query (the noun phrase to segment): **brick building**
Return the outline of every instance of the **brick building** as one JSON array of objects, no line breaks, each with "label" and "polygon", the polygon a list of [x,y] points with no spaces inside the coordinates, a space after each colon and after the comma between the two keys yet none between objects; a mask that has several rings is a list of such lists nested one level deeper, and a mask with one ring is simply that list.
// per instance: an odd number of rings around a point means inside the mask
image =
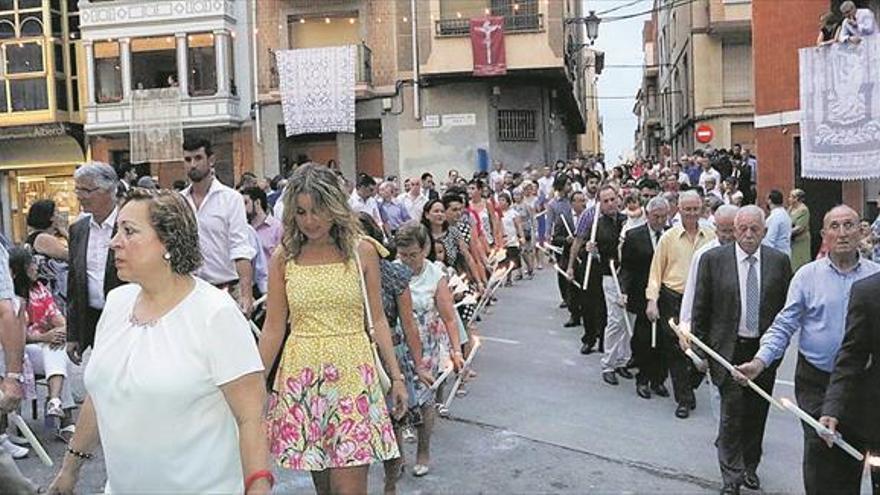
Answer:
[{"label": "brick building", "polygon": [[[821,213],[837,204],[844,202],[862,211],[865,216],[872,218],[876,215],[880,181],[860,181],[844,182],[804,179],[800,177],[799,84],[799,66],[798,49],[816,45],[820,15],[830,10],[837,11],[842,0],[752,0],[755,92],[755,133],[757,154],[759,161],[757,182],[759,198],[765,196],[772,188],[787,191],[796,187],[804,189],[807,194],[807,203],[813,213],[811,221],[815,248],[818,248]],[[861,7],[869,7],[880,13],[880,0],[855,2]],[[796,5],[798,15],[793,15],[792,9]]]}]

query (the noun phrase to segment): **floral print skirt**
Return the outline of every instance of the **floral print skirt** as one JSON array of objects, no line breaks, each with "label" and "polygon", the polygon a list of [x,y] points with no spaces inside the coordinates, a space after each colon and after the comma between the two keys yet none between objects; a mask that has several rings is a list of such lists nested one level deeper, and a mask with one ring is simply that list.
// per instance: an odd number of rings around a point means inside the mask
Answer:
[{"label": "floral print skirt", "polygon": [[311,337],[290,336],[284,350],[269,403],[267,422],[270,439],[270,451],[277,464],[283,467],[296,470],[321,471],[326,469],[366,465],[399,457],[398,447],[375,368],[369,343],[364,333],[346,335]]},{"label": "floral print skirt", "polygon": [[[419,327],[419,331],[422,347],[422,364],[436,379],[446,366],[450,357],[449,340],[445,326],[435,309],[421,314],[417,312],[414,316]],[[434,402],[434,396],[429,387],[416,377],[413,384],[416,396],[416,404],[420,406]]]}]

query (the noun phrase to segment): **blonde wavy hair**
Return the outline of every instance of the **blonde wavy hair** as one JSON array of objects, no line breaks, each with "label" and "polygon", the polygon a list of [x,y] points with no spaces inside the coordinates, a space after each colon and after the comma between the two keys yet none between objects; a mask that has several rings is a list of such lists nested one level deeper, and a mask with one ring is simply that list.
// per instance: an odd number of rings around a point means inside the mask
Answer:
[{"label": "blonde wavy hair", "polygon": [[343,254],[345,261],[353,259],[358,242],[362,234],[357,217],[348,204],[348,198],[341,186],[339,178],[330,168],[310,161],[298,167],[291,176],[284,198],[284,213],[283,218],[284,232],[282,243],[287,260],[293,260],[299,256],[307,240],[306,236],[299,229],[296,222],[296,198],[302,194],[308,195],[312,200],[315,210],[330,217],[331,222],[330,235],[337,249]]}]

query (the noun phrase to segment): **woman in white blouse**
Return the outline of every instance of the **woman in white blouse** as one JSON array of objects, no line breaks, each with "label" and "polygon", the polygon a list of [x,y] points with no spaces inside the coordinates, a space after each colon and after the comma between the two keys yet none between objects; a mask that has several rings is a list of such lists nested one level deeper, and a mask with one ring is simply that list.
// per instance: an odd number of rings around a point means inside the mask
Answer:
[{"label": "woman in white blouse", "polygon": [[134,189],[118,214],[117,231],[111,242],[120,279],[131,283],[111,291],[96,331],[96,341],[84,377],[88,395],[79,416],[76,431],[49,493],[73,493],[81,464],[91,458],[100,440],[106,464],[106,493],[269,493],[273,480],[269,468],[268,445],[260,422],[265,395],[261,360],[247,323],[230,296],[191,275],[201,263],[196,218],[182,197],[172,192]]}]

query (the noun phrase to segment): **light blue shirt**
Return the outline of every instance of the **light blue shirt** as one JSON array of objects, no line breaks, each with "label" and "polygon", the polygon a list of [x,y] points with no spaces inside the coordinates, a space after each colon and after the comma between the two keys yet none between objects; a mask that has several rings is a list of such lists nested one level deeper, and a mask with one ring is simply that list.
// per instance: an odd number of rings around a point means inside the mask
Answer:
[{"label": "light blue shirt", "polygon": [[861,258],[856,267],[848,272],[842,273],[832,264],[830,256],[805,265],[795,273],[790,285],[785,306],[761,339],[761,345],[756,357],[768,365],[782,358],[794,333],[800,330],[799,349],[810,364],[825,372],[832,372],[837,354],[843,340],[851,287],[856,282],[880,271],[880,265]]},{"label": "light blue shirt", "polygon": [[268,265],[260,239],[255,229],[248,223],[247,230],[249,243],[254,249],[256,253],[251,259],[253,270],[253,282],[264,295],[268,292]]},{"label": "light blue shirt", "polygon": [[873,35],[877,33],[876,19],[872,10],[864,9],[857,9],[855,17],[855,24],[847,19],[843,21],[839,37],[839,41],[844,42],[848,41],[850,37],[856,36],[863,37]]},{"label": "light blue shirt", "polygon": [[773,248],[784,253],[790,257],[791,255],[791,241],[792,225],[790,217],[783,207],[774,207],[771,211],[766,221],[766,226],[767,230],[762,243],[766,246]]}]

